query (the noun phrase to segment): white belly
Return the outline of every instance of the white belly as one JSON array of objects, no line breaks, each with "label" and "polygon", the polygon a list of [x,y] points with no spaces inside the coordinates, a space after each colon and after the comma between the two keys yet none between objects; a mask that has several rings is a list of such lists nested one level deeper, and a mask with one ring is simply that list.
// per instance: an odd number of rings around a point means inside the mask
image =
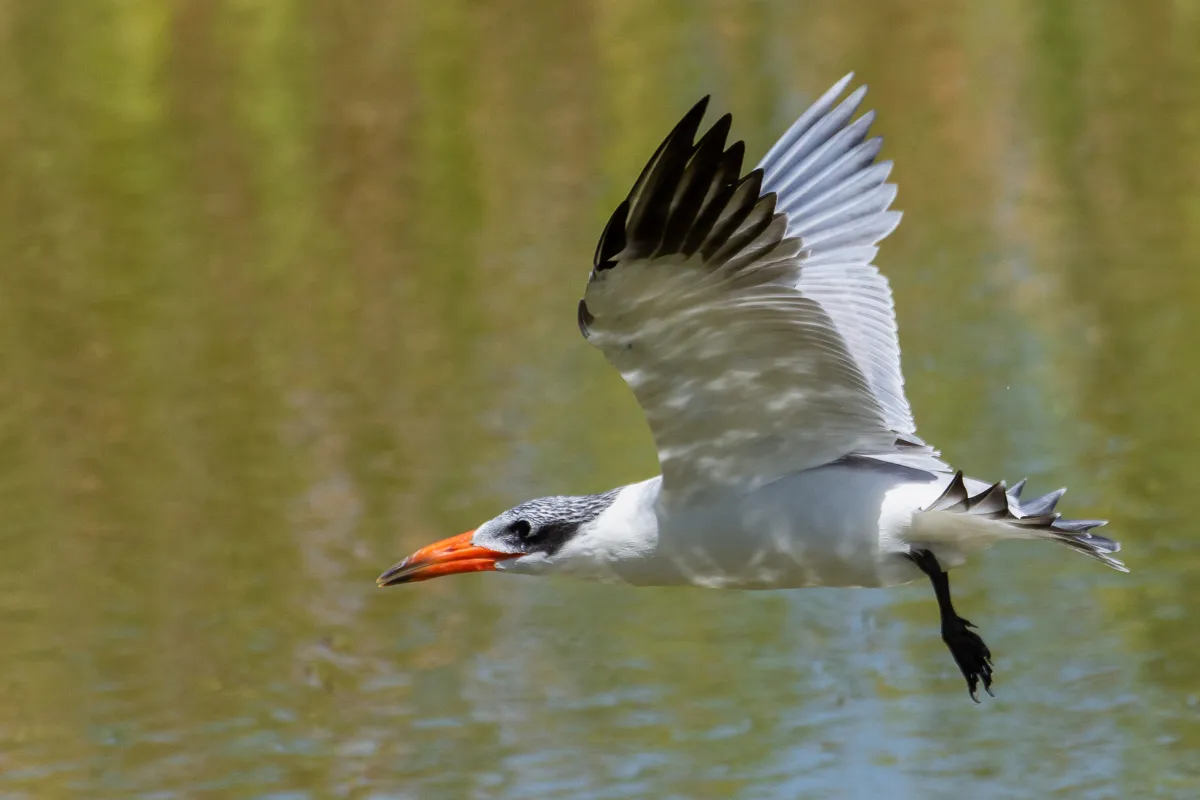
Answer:
[{"label": "white belly", "polygon": [[632,583],[685,584],[717,588],[772,589],[823,586],[884,586],[911,581],[922,575],[902,554],[907,548],[904,537],[914,512],[937,497],[944,482],[931,474],[926,482],[914,471],[874,465],[837,464],[789,476],[741,497],[713,497],[710,502],[683,510],[658,510],[659,535],[654,554],[624,578]]}]

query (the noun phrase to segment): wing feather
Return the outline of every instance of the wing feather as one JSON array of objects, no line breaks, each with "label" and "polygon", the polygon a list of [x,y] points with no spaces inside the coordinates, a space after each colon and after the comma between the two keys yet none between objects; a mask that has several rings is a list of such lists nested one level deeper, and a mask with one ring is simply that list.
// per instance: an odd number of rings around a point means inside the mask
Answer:
[{"label": "wing feather", "polygon": [[804,112],[754,169],[743,175],[744,144],[727,142],[732,122],[728,113],[699,135],[708,97],[688,111],[655,152],[602,232],[578,318],[580,330],[622,374],[643,407],[659,451],[665,502],[681,501],[717,487],[748,490],[786,474],[850,456],[861,456],[933,470],[946,468],[918,437],[904,390],[893,300],[888,283],[873,264],[879,242],[899,224],[901,213],[890,210],[897,188],[887,182],[892,163],[875,161],[882,146],[880,137],[867,138],[873,111],[853,120],[866,92],[863,86],[839,102],[853,75],[847,75]]},{"label": "wing feather", "polygon": [[849,74],[807,110],[758,166],[765,172],[764,191],[778,193],[778,208],[788,216],[787,235],[800,238],[806,251],[796,288],[824,307],[883,408],[888,427],[916,442],[913,415],[905,393],[892,293],[887,280],[871,262],[878,249],[874,246],[900,223],[901,213],[888,210],[896,195],[895,185],[885,183],[893,165],[889,162],[873,163],[882,143],[878,137],[866,139],[874,115],[871,111],[850,123],[866,92],[862,86],[840,103],[836,101],[853,77]]},{"label": "wing feather", "polygon": [[[621,373],[641,403],[655,438],[663,473],[664,498],[681,500],[716,487],[751,489],[788,473],[828,463],[850,454],[889,456],[902,448],[868,377],[823,303],[798,289],[803,274],[801,240],[792,231],[788,215],[778,212],[775,193],[765,190],[761,168],[742,175],[743,143],[725,144],[731,123],[727,114],[696,141],[707,98],[692,109],[664,140],[608,223],[598,245],[591,278],[578,310],[580,330]],[[840,205],[824,210],[813,229],[826,241],[855,243],[883,225],[879,214],[863,214],[863,209],[886,210],[891,198],[876,185],[872,193],[848,195]],[[857,132],[830,143],[809,131],[801,130],[784,152],[803,155],[824,171],[843,169]],[[836,135],[839,124],[815,114],[814,122]]]}]

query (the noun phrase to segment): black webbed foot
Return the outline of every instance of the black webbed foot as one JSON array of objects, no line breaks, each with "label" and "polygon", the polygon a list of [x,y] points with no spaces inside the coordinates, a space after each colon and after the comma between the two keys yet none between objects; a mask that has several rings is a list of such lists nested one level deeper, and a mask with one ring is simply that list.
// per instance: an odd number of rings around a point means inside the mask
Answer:
[{"label": "black webbed foot", "polygon": [[975,627],[968,620],[956,616],[954,619],[942,622],[942,638],[966,680],[971,698],[976,703],[980,702],[977,690],[978,683],[982,681],[984,689],[989,695],[994,697],[991,687],[992,681],[992,668],[990,651],[980,636],[969,628]]},{"label": "black webbed foot", "polygon": [[986,692],[994,697],[991,689],[993,672],[990,651],[979,635],[970,629],[975,627],[971,622],[957,615],[951,602],[948,577],[932,553],[926,550],[916,550],[907,555],[931,580],[938,602],[941,616],[942,638],[967,682],[969,693],[974,702],[979,703],[978,686],[981,681]]}]

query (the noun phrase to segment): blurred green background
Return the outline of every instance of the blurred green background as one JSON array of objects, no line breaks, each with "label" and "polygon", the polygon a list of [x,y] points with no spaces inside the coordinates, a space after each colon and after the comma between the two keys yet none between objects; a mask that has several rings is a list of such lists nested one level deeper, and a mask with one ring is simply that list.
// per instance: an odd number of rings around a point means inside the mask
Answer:
[{"label": "blurred green background", "polygon": [[[0,798],[396,798],[1195,797],[1200,791],[1200,591],[1200,378],[1200,4],[1158,0],[1101,3],[791,0],[647,3],[643,0],[0,0]],[[925,584],[896,590],[750,593],[628,589],[480,575],[379,592],[373,577],[416,545],[466,529],[527,496],[598,491],[656,471],[651,440],[628,389],[577,333],[574,316],[599,230],[661,137],[698,96],[711,92],[755,160],[815,96],[851,68],[868,84],[907,216],[878,259],[895,287],[909,391],[924,437],[981,479],[1031,477],[1031,490],[1071,484],[1064,511],[1108,518],[1134,573],[1122,577],[1060,548],[1006,545],[955,574],[956,600],[997,654],[997,698],[975,709],[938,637],[934,599]]]}]

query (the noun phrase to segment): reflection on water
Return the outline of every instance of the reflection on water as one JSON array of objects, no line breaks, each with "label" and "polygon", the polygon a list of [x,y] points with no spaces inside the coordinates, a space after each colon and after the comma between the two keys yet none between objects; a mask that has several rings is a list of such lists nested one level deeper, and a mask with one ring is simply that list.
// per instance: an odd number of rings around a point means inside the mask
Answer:
[{"label": "reflection on water", "polygon": [[[1197,614],[1200,382],[1190,363],[1200,332],[1200,16],[1166,0],[1074,7],[1047,3],[630,3],[304,2],[22,3],[0,1],[0,443],[0,625],[6,645],[0,707],[0,797],[723,797],[1192,796],[1200,776],[1200,668],[1189,620]],[[655,472],[651,441],[628,390],[576,333],[573,316],[598,231],[650,150],[695,97],[710,91],[757,155],[815,95],[851,67],[870,85],[907,218],[880,256],[896,290],[910,394],[925,437],[976,475],[1074,486],[1066,510],[1110,517],[1135,573],[1122,577],[1057,548],[1002,547],[955,577],[959,603],[997,653],[998,699],[973,709],[939,640],[928,588],[763,594],[614,588],[480,575],[379,593],[372,582],[380,568],[427,539],[457,532],[528,496],[602,490]]]}]

